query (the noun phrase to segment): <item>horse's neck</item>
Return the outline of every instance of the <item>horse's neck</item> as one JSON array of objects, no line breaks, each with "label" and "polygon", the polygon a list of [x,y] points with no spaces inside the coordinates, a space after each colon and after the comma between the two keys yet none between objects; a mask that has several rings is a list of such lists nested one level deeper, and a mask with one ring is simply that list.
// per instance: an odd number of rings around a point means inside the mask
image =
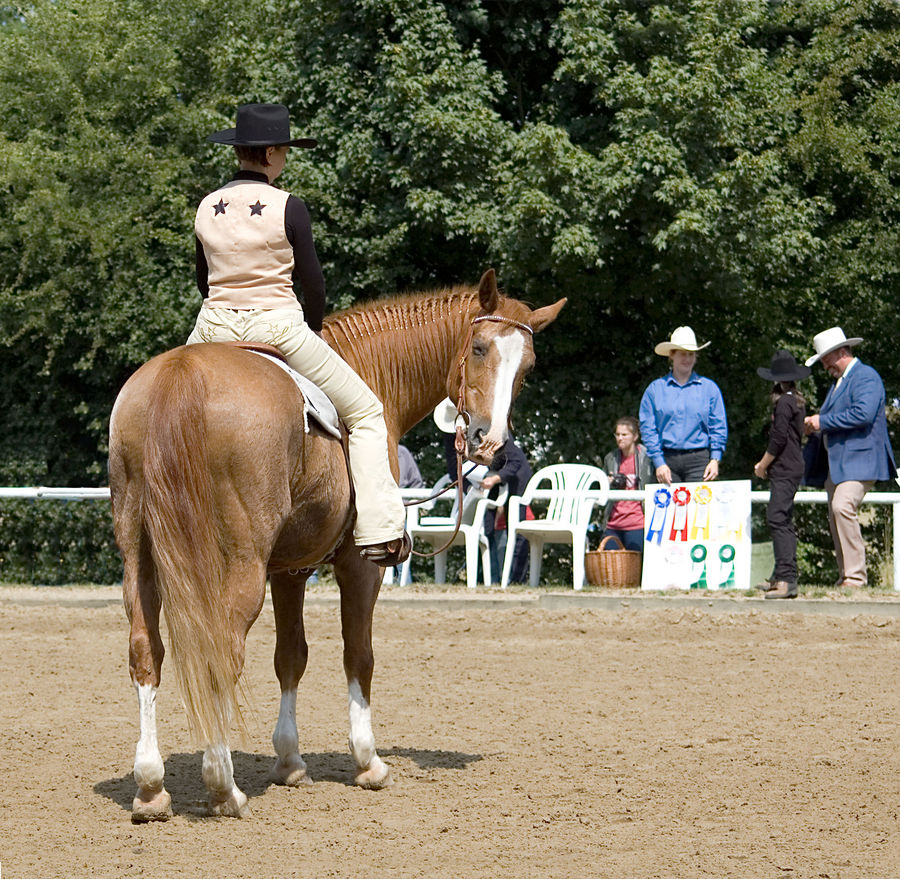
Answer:
[{"label": "horse's neck", "polygon": [[366,382],[383,402],[388,429],[398,438],[427,415],[446,395],[446,384],[465,331],[477,306],[477,294],[468,292],[391,301],[337,315],[328,320],[323,328],[323,336]]}]

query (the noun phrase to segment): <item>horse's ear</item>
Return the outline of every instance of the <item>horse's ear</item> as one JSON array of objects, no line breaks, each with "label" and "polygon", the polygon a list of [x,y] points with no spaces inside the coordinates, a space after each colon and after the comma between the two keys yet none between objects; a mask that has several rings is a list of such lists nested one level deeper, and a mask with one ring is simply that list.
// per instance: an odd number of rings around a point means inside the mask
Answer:
[{"label": "horse's ear", "polygon": [[568,299],[564,298],[553,304],[533,311],[529,317],[528,322],[534,333],[539,332],[555,320],[562,308],[566,303]]},{"label": "horse's ear", "polygon": [[487,313],[492,313],[498,308],[500,295],[497,287],[495,270],[491,267],[483,275],[480,281],[479,288],[479,299],[482,310]]}]

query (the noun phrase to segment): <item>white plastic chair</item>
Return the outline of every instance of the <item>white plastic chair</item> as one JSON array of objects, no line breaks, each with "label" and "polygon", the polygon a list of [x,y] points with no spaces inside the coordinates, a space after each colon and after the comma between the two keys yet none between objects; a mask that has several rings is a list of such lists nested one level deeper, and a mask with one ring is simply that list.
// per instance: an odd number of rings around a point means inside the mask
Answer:
[{"label": "white plastic chair", "polygon": [[[487,510],[503,506],[509,491],[503,484],[495,501],[489,498],[474,484],[464,496],[462,524],[451,546],[465,545],[466,559],[467,585],[468,589],[476,589],[478,557],[481,552],[483,574],[485,585],[490,586],[492,576],[488,541],[483,529],[484,517]],[[407,507],[407,530],[414,543],[417,538],[434,548],[444,545],[453,533],[456,526],[456,506],[457,490],[453,489],[434,501],[423,505]],[[436,584],[446,582],[448,548],[434,556],[434,575]],[[453,507],[449,516],[427,515],[435,504],[453,501]],[[409,583],[410,556],[403,564],[399,582],[404,585]],[[451,481],[449,475],[445,475],[435,483],[433,490],[438,491]],[[470,473],[470,481],[475,476],[479,482],[483,475]]]},{"label": "white plastic chair", "polygon": [[[518,534],[527,539],[530,545],[530,586],[539,585],[544,545],[548,543],[571,544],[573,553],[573,588],[580,591],[584,583],[584,565],[587,530],[594,505],[604,506],[608,501],[609,483],[606,473],[595,466],[576,464],[559,464],[541,468],[529,481],[522,496],[510,497],[507,527],[508,535],[500,588],[507,588]],[[550,501],[545,517],[532,520],[521,519],[524,508],[536,499]],[[549,489],[541,489],[542,484],[549,482]]]}]

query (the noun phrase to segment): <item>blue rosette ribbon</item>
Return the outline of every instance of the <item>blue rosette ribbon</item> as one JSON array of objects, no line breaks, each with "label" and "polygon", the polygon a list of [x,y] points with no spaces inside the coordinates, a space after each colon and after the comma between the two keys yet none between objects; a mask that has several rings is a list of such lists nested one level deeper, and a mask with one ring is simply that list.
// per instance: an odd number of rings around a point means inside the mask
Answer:
[{"label": "blue rosette ribbon", "polygon": [[649,543],[656,539],[657,544],[661,544],[667,511],[672,499],[671,492],[666,488],[660,488],[655,491],[653,499],[654,505],[653,513],[647,532],[646,541]]}]

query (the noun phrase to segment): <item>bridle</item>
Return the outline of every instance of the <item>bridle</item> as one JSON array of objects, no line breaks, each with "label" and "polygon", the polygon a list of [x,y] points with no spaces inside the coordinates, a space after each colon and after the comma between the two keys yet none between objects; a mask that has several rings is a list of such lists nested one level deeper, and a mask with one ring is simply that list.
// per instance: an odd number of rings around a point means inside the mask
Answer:
[{"label": "bridle", "polygon": [[422,558],[429,558],[439,554],[450,547],[458,534],[462,523],[463,509],[463,480],[462,471],[466,448],[466,432],[470,419],[466,406],[467,363],[475,330],[475,324],[486,321],[508,324],[533,336],[534,331],[529,325],[508,317],[492,314],[483,314],[477,316],[470,322],[457,366],[459,377],[459,389],[457,403],[457,415],[455,421],[455,438],[454,445],[457,461],[457,480],[440,491],[425,499],[405,502],[405,506],[412,506],[428,502],[440,496],[455,486],[457,490],[457,519],[455,528],[447,543],[439,549],[429,553],[422,553],[412,550],[412,554]]},{"label": "bridle", "polygon": [[[463,418],[467,427],[469,420],[466,404],[465,394],[467,375],[466,368],[475,328],[475,324],[487,321],[499,323],[506,323],[524,331],[533,337],[534,330],[527,324],[504,316],[492,314],[483,314],[475,317],[470,323],[458,363],[459,381],[459,390],[457,404],[458,418]],[[461,433],[462,426],[457,423],[457,434],[456,449],[459,455],[464,451],[464,446],[460,449]]]}]

